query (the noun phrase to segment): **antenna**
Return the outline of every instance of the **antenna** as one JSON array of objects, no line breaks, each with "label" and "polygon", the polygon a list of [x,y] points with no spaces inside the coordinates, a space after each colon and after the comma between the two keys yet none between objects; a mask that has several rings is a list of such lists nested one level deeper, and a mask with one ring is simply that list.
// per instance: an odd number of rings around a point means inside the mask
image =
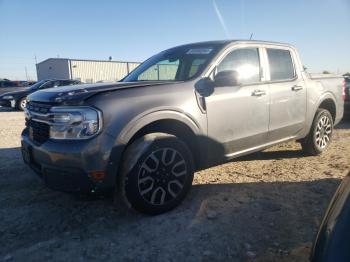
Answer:
[{"label": "antenna", "polygon": [[250,40],[252,40],[253,34],[252,32],[249,39]]}]

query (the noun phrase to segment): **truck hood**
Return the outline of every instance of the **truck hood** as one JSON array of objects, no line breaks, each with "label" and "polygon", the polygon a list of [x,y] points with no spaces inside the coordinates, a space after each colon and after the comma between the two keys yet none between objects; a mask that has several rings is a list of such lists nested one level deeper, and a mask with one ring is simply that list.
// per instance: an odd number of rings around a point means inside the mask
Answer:
[{"label": "truck hood", "polygon": [[79,105],[89,98],[99,93],[113,91],[121,89],[150,86],[167,84],[171,83],[175,83],[174,81],[170,82],[156,81],[149,81],[145,82],[122,82],[110,83],[88,84],[76,85],[59,87],[55,88],[51,88],[34,92],[28,97],[28,101],[43,102],[45,103],[65,105]]}]

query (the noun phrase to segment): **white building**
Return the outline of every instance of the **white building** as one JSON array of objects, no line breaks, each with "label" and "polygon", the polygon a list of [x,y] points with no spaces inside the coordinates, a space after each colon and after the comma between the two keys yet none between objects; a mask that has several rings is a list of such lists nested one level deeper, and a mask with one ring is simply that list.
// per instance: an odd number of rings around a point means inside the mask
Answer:
[{"label": "white building", "polygon": [[85,60],[61,58],[50,58],[41,62],[36,65],[37,73],[37,77],[38,81],[45,79],[76,79],[86,83],[104,82],[108,82],[117,81],[121,79],[125,76],[141,63],[135,62],[105,61],[101,60]]}]

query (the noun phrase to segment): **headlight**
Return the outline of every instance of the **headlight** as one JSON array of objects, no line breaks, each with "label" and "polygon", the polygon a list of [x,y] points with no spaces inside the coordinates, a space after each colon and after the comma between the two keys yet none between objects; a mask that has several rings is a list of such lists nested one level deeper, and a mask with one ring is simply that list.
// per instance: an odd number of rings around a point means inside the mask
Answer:
[{"label": "headlight", "polygon": [[13,96],[12,95],[6,95],[1,98],[3,99],[9,100],[13,99]]},{"label": "headlight", "polygon": [[99,133],[102,127],[102,119],[100,111],[96,109],[89,107],[54,107],[51,109],[50,120],[50,138],[55,139],[85,139],[90,138],[94,136]]}]

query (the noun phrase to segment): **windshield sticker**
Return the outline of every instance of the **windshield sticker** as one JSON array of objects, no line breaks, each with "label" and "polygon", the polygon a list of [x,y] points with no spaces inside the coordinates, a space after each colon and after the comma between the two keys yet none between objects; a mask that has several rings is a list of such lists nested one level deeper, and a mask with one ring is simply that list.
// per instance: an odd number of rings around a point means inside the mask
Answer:
[{"label": "windshield sticker", "polygon": [[192,49],[188,50],[186,54],[208,54],[214,49],[210,48],[199,48],[197,49]]}]

